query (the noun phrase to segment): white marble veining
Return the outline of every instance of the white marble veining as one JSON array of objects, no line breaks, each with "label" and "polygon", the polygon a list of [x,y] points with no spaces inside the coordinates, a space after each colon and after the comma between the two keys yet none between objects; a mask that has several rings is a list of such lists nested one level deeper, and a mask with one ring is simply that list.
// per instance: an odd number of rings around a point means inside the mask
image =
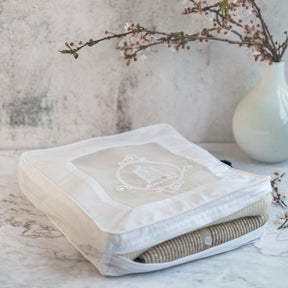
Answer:
[{"label": "white marble veining", "polygon": [[[8,151],[0,151],[0,288],[7,288],[39,288],[65,288],[83,287],[88,288],[104,288],[109,287],[138,288],[147,287],[151,288],[174,287],[189,288],[193,287],[242,288],[256,287],[257,288],[284,287],[287,280],[286,272],[288,268],[288,230],[277,230],[276,215],[281,209],[276,206],[272,206],[269,212],[270,216],[266,235],[263,240],[226,253],[161,271],[138,275],[131,275],[119,277],[104,277],[100,275],[94,266],[82,257],[50,222],[46,217],[36,210],[20,191],[17,182],[17,169],[18,159],[21,151]],[[272,174],[276,168],[280,168],[288,172],[288,161],[275,165],[258,163],[249,159],[233,144],[201,144],[218,158],[231,160],[235,168],[262,174]]]},{"label": "white marble veining", "polygon": [[[85,41],[102,36],[105,30],[120,31],[126,22],[139,22],[143,25],[165,31],[179,31],[196,32],[202,22],[199,18],[181,15],[181,10],[184,6],[183,0],[60,0],[39,1],[31,0],[0,0],[0,33],[2,41],[0,47],[0,149],[15,149],[33,147],[48,147],[71,143],[81,139],[110,134],[162,122],[171,124],[180,132],[192,141],[211,142],[233,141],[231,122],[234,109],[239,101],[257,82],[261,77],[263,67],[247,55],[247,50],[219,43],[200,45],[192,45],[192,50],[172,53],[165,47],[152,49],[147,55],[147,59],[126,67],[125,62],[119,59],[119,52],[115,50],[115,42],[110,41],[93,48],[82,50],[79,58],[76,62],[72,57],[58,53],[58,49],[64,49],[64,41],[77,40]],[[288,23],[287,18],[288,0],[258,0],[261,5],[263,13],[275,38],[283,39]]]}]

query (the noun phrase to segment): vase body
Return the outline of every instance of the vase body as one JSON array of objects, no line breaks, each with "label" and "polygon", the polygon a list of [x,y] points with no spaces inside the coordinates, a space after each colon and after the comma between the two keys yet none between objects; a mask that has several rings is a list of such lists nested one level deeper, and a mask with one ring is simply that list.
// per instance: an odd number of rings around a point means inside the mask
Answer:
[{"label": "vase body", "polygon": [[235,111],[232,123],[233,133],[236,141],[238,145],[247,155],[256,160],[270,163],[283,161],[288,159],[288,88],[285,76],[285,66],[283,62],[279,62],[266,67],[263,77],[259,84],[239,103]]}]

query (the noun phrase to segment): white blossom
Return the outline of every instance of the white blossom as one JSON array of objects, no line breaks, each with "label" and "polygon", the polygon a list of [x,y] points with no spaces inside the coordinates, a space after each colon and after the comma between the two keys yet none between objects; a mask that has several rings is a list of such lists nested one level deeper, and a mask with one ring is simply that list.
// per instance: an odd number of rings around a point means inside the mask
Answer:
[{"label": "white blossom", "polygon": [[127,23],[129,22],[125,23],[124,28],[124,30],[128,32],[131,28],[131,23]]}]

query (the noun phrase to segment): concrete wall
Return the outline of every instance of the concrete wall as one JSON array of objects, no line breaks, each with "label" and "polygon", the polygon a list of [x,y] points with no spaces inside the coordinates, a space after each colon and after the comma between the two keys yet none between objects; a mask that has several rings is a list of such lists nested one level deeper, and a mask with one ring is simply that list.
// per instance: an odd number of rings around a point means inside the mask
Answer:
[{"label": "concrete wall", "polygon": [[[107,135],[159,122],[170,123],[192,141],[232,141],[231,120],[236,104],[260,79],[263,67],[248,57],[246,50],[216,43],[194,46],[192,50],[178,54],[172,53],[165,47],[153,49],[148,53],[146,61],[135,63],[127,68],[115,48],[115,42],[110,41],[96,47],[83,50],[77,61],[56,51],[64,48],[64,42],[72,40],[85,40],[99,37],[107,29],[111,31],[121,31],[121,25],[127,22],[139,22],[147,26],[168,31],[183,30],[189,32],[196,31],[200,24],[199,19],[180,15],[183,0],[58,0],[41,1],[33,0],[0,0],[0,145],[0,149],[13,148],[50,147],[100,135]],[[288,6],[288,2],[283,0],[261,0],[264,13],[272,30],[284,30]]]}]

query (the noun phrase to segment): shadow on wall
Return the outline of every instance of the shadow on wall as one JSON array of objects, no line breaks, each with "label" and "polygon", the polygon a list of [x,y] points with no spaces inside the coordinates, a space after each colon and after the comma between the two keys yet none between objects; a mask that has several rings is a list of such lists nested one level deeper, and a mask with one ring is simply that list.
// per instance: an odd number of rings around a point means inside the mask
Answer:
[{"label": "shadow on wall", "polygon": [[12,101],[6,105],[4,105],[9,116],[9,125],[12,127],[26,126],[35,127],[39,127],[39,126],[43,127],[52,128],[52,120],[53,104],[49,102],[48,95],[48,90],[47,90],[38,96],[26,96],[22,98],[17,98]]},{"label": "shadow on wall", "polygon": [[121,80],[119,85],[117,98],[116,113],[116,133],[120,133],[131,130],[132,128],[132,122],[130,114],[129,95],[128,91],[131,90],[137,90],[138,82],[138,80],[137,75],[130,71],[126,71],[128,72],[123,75],[125,75]]}]

